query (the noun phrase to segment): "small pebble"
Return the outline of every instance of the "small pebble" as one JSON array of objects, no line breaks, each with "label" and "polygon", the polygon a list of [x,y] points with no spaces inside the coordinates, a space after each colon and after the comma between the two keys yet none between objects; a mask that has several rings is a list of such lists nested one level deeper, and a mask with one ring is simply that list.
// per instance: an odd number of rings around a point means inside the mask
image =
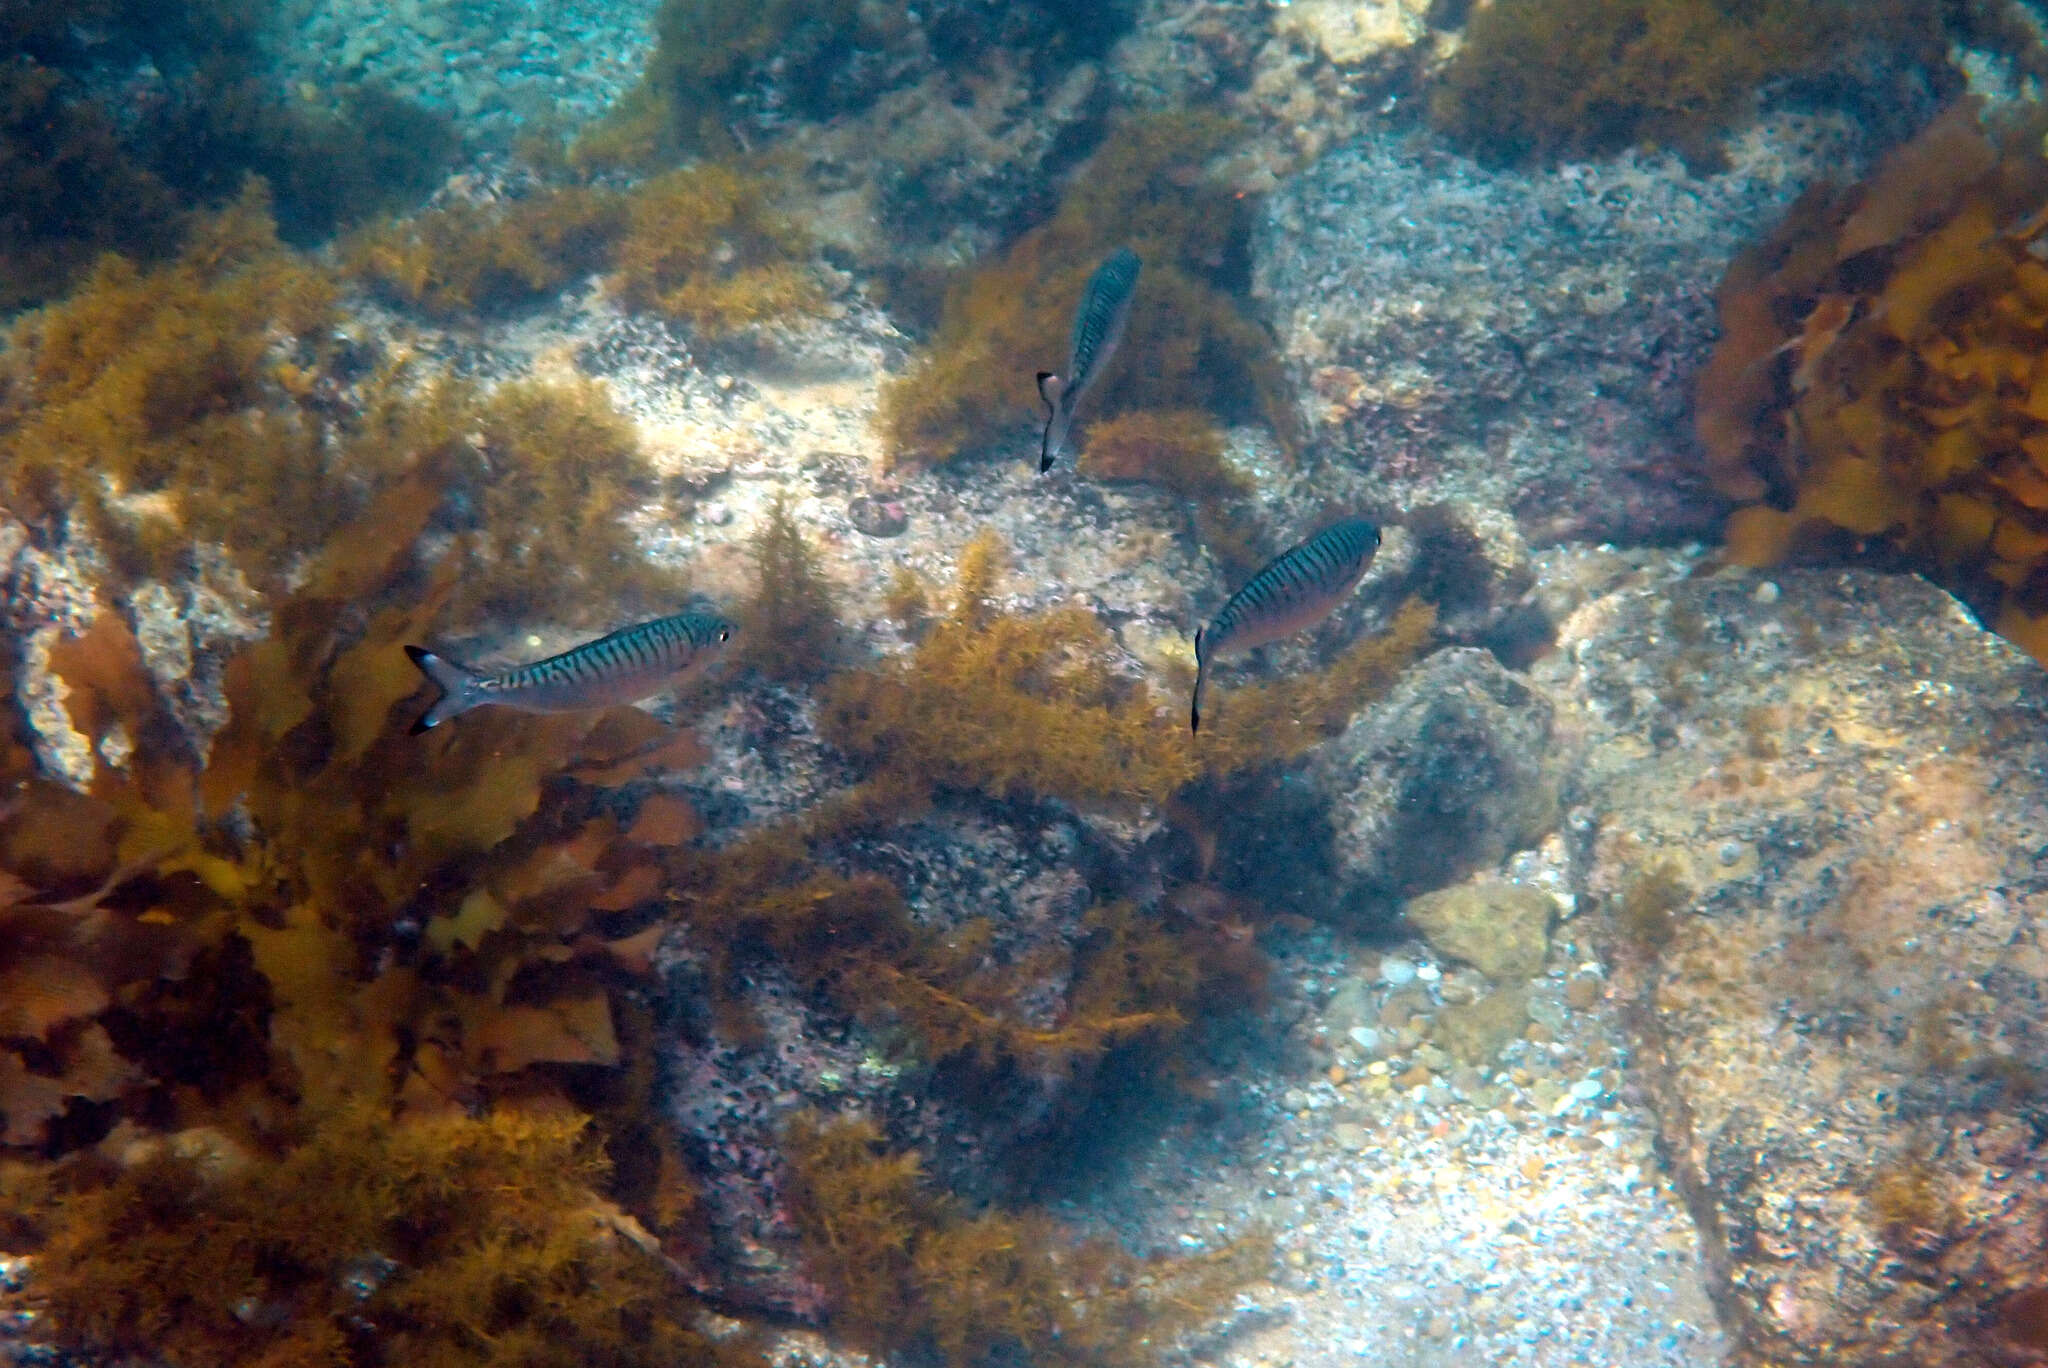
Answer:
[{"label": "small pebble", "polygon": [[1725,867],[1734,865],[1740,861],[1743,851],[1740,843],[1732,840],[1722,844],[1718,852],[1719,863]]},{"label": "small pebble", "polygon": [[1418,1064],[1411,1067],[1396,1080],[1396,1086],[1404,1090],[1429,1086],[1434,1076],[1426,1066]]},{"label": "small pebble", "polygon": [[849,520],[857,530],[866,535],[881,538],[898,536],[907,529],[908,519],[904,505],[900,501],[864,494],[855,496],[848,505]]},{"label": "small pebble", "polygon": [[1341,1065],[1331,1065],[1327,1072],[1328,1081],[1334,1086],[1341,1086],[1346,1080],[1348,1076],[1346,1071]]},{"label": "small pebble", "polygon": [[1567,982],[1565,995],[1567,1003],[1575,1010],[1584,1011],[1596,1005],[1603,997],[1604,985],[1598,977],[1591,975],[1577,975]]},{"label": "small pebble", "polygon": [[1379,1033],[1371,1027],[1358,1026],[1350,1029],[1347,1034],[1349,1039],[1362,1050],[1370,1052],[1378,1048],[1380,1041]]},{"label": "small pebble", "polygon": [[1569,1091],[1573,1098],[1584,1101],[1599,1097],[1604,1090],[1603,1086],[1597,1079],[1587,1078],[1575,1082]]},{"label": "small pebble", "polygon": [[1386,957],[1381,962],[1379,969],[1379,976],[1382,982],[1395,986],[1405,985],[1415,980],[1418,976],[1416,968],[1411,962],[1395,957]]},{"label": "small pebble", "polygon": [[1415,968],[1414,976],[1424,982],[1435,983],[1442,977],[1440,968],[1434,964],[1425,963]]},{"label": "small pebble", "polygon": [[1780,596],[1780,587],[1775,581],[1765,580],[1758,584],[1753,592],[1754,601],[1762,605],[1769,605],[1777,602]]}]

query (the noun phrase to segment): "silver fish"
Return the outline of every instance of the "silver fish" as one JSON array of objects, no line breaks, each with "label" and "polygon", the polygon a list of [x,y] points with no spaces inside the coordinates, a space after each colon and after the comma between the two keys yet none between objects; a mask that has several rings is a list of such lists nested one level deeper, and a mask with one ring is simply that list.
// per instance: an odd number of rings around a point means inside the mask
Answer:
[{"label": "silver fish", "polygon": [[1382,540],[1378,527],[1363,518],[1344,518],[1278,555],[1235,592],[1211,621],[1195,633],[1197,673],[1191,706],[1191,731],[1199,732],[1201,698],[1210,662],[1285,638],[1327,616],[1355,587],[1371,563]]},{"label": "silver fish", "polygon": [[1037,388],[1049,411],[1041,443],[1041,474],[1049,471],[1067,440],[1075,412],[1082,398],[1110,361],[1125,331],[1141,266],[1140,258],[1128,246],[1116,250],[1091,274],[1076,314],[1071,341],[1069,366],[1064,377],[1048,372],[1037,372]]},{"label": "silver fish", "polygon": [[537,662],[487,676],[414,645],[405,648],[412,661],[442,693],[410,729],[416,735],[475,707],[494,704],[531,712],[568,712],[630,703],[655,693],[678,674],[701,662],[732,636],[734,625],[713,613],[690,611],[630,626]]}]

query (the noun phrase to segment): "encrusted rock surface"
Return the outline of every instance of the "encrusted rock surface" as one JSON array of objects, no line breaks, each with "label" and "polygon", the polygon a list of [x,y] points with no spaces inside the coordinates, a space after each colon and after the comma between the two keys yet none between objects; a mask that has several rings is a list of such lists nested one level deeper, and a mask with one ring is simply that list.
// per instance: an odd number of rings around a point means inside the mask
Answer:
[{"label": "encrusted rock surface", "polygon": [[2037,1364],[2048,1349],[2039,1309],[2048,1299],[2048,1124],[2041,1061],[2048,1043],[2048,858],[2038,834],[2048,825],[2048,675],[1917,578],[1802,571],[1768,588],[1736,576],[1640,585],[1593,601],[1564,624],[1561,654],[1537,672],[1577,700],[1586,760],[1569,785],[1581,906],[1597,908],[1667,1157],[1699,1227],[1722,1319],[1749,1364]]},{"label": "encrusted rock surface", "polygon": [[1488,878],[1427,893],[1409,901],[1403,913],[1437,953],[1472,964],[1491,980],[1502,983],[1528,979],[1541,970],[1547,958],[1550,927],[1557,910],[1555,899],[1542,890]]},{"label": "encrusted rock surface", "polygon": [[1841,123],[1785,117],[1734,142],[1730,170],[1696,177],[1673,157],[1628,154],[1611,162],[1538,171],[1490,170],[1446,151],[1425,136],[1382,127],[1344,144],[1286,183],[1268,206],[1257,249],[1257,282],[1296,378],[1314,448],[1331,459],[1368,468],[1381,498],[1409,506],[1455,496],[1513,512],[1530,541],[1667,538],[1712,524],[1718,505],[1690,470],[1686,413],[1692,376],[1713,338],[1712,292],[1733,253],[1812,181],[1853,161],[1855,139]]},{"label": "encrusted rock surface", "polygon": [[1224,832],[1223,876],[1282,910],[1361,926],[1385,922],[1400,899],[1441,886],[1475,870],[1493,868],[1511,852],[1536,843],[1554,824],[1559,773],[1548,700],[1482,649],[1454,648],[1430,656],[1407,674],[1386,701],[1359,714],[1344,734],[1318,750],[1299,770],[1275,778]]}]

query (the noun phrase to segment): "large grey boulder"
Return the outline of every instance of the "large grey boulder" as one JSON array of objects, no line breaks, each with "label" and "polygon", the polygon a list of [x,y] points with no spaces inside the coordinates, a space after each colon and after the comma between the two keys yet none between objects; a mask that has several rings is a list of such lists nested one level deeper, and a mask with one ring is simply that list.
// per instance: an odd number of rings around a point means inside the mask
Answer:
[{"label": "large grey boulder", "polygon": [[1510,853],[1534,843],[1555,826],[1560,761],[1553,748],[1552,707],[1542,694],[1482,649],[1456,648],[1439,652],[1409,671],[1386,700],[1367,709],[1305,763],[1244,794],[1222,832],[1222,879],[1270,904],[1305,915],[1367,927],[1390,918],[1402,900],[1497,865]]}]

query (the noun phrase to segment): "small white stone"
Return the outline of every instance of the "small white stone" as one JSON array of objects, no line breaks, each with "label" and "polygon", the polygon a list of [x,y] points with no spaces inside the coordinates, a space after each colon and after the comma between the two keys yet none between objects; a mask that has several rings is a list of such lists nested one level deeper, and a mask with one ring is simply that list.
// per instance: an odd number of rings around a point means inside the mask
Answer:
[{"label": "small white stone", "polygon": [[1442,977],[1440,968],[1434,964],[1424,963],[1416,968],[1415,976],[1422,981],[1432,983],[1437,982]]},{"label": "small white stone", "polygon": [[1765,580],[1759,583],[1753,592],[1754,601],[1761,605],[1768,605],[1776,603],[1780,596],[1780,587],[1775,581]]},{"label": "small white stone", "polygon": [[1382,959],[1379,968],[1379,977],[1382,982],[1395,986],[1401,986],[1414,981],[1417,976],[1417,969],[1410,961],[1396,957],[1390,956]]}]

